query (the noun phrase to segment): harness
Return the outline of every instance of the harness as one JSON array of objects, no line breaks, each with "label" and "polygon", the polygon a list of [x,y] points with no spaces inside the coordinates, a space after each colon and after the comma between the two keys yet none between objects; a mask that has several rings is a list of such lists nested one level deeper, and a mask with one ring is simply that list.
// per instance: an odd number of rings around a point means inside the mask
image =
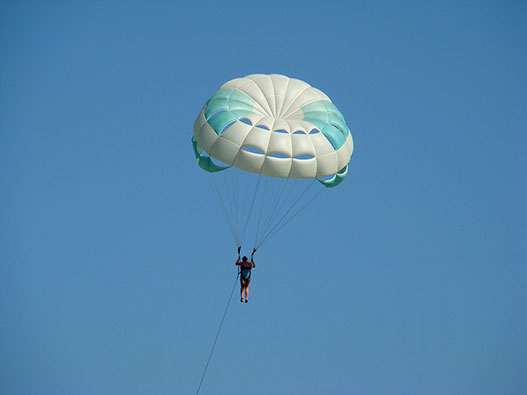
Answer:
[{"label": "harness", "polygon": [[[244,264],[240,265],[239,272],[242,276],[243,279],[246,280],[250,278],[251,276],[251,272],[252,266],[250,265],[242,265]],[[248,276],[245,276],[243,275],[244,271],[248,271]]]}]

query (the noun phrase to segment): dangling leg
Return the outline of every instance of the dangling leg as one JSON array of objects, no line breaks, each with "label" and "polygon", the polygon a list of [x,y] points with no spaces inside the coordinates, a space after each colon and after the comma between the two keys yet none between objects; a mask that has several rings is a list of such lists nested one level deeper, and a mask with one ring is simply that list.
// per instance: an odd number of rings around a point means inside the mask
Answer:
[{"label": "dangling leg", "polygon": [[248,301],[249,289],[250,278],[245,281],[245,303],[249,302]]},{"label": "dangling leg", "polygon": [[245,283],[243,279],[244,278],[240,278],[240,282],[241,286],[240,293],[241,294],[240,297],[241,297],[240,302],[243,302],[243,299],[245,287]]}]

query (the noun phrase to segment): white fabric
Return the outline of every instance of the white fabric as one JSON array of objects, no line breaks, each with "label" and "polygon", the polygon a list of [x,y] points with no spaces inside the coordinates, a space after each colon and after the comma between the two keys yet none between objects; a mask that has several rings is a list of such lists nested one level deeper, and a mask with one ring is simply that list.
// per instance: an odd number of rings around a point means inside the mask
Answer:
[{"label": "white fabric", "polygon": [[[336,151],[322,133],[309,134],[316,126],[301,119],[303,115],[301,107],[319,100],[331,101],[324,93],[302,81],[281,75],[272,75],[254,74],[243,78],[237,78],[226,83],[222,87],[236,88],[253,98],[257,102],[254,112],[244,117],[251,121],[252,125],[237,121],[218,136],[205,118],[203,107],[194,124],[194,136],[198,143],[210,156],[228,164],[247,171],[277,177],[310,178],[331,176],[348,164],[353,151],[353,143],[351,132],[342,146]],[[255,147],[261,154],[246,151],[245,147]],[[313,156],[306,159],[294,159],[300,155]],[[272,154],[288,155],[286,158],[269,156]],[[267,130],[257,127],[262,124],[271,130]],[[287,133],[275,132],[284,129]],[[301,130],[302,134],[294,133]]]}]

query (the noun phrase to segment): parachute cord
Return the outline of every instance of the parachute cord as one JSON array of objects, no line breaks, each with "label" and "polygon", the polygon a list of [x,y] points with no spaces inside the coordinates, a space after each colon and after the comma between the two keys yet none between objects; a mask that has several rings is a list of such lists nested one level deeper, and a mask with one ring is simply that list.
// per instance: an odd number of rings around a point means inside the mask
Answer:
[{"label": "parachute cord", "polygon": [[263,240],[265,240],[260,243],[260,246],[267,240],[269,235],[272,234],[275,229],[278,228],[288,215],[302,199],[306,194],[313,184],[315,180],[312,180],[303,191],[299,193],[295,200],[287,209],[283,215],[281,215],[277,222],[272,227],[268,232],[264,235]]},{"label": "parachute cord", "polygon": [[232,180],[232,172],[223,172],[223,178],[225,186],[224,190],[227,204],[226,205],[229,210],[229,217],[232,222],[234,232],[239,240],[239,232],[235,216],[233,191],[231,191],[233,183],[229,179],[229,174]]},{"label": "parachute cord", "polygon": [[273,232],[270,232],[268,236],[261,242],[260,246],[256,247],[258,248],[270,239],[275,235],[284,227],[291,221],[301,212],[315,200],[327,189],[321,189],[323,190],[318,191],[313,197],[300,208],[291,216],[277,229]]},{"label": "parachute cord", "polygon": [[238,174],[237,170],[232,172],[233,180],[233,186],[234,198],[235,214],[235,218],[237,230],[238,235],[239,233],[240,229],[240,219],[239,210],[240,212],[239,203],[238,182]]},{"label": "parachute cord", "polygon": [[[289,199],[297,184],[297,180],[285,178],[282,186],[277,191],[277,196],[278,198],[273,205],[270,211],[270,213],[263,227],[263,231],[261,232],[262,238],[265,238],[265,235],[267,235],[269,230],[275,222],[278,217],[278,223],[281,217],[279,215],[285,207],[287,207],[286,203],[290,200]],[[260,237],[255,242],[255,248],[259,243]],[[287,189],[289,191],[286,193]]]},{"label": "parachute cord", "polygon": [[218,339],[225,319],[234,291],[238,279],[240,275],[240,270],[238,270],[238,274],[236,278],[233,286],[227,303],[218,329],[207,360],[201,379],[199,385],[197,389],[196,395],[198,395],[206,374],[210,361]]},{"label": "parachute cord", "polygon": [[241,246],[240,242],[235,232],[226,208],[223,197],[220,190],[219,189],[213,176],[210,173],[210,178],[214,186],[216,192],[218,196],[226,219],[230,230],[234,240],[237,245],[237,246]]},{"label": "parachute cord", "polygon": [[249,212],[247,216],[243,230],[241,237],[241,242],[243,242],[243,241],[245,234],[253,209],[256,199],[260,184],[261,180],[261,172],[258,177],[258,179],[250,207]]},{"label": "parachute cord", "polygon": [[311,185],[311,182],[307,186],[296,198],[292,203],[288,203],[292,200],[291,197],[295,198],[296,192],[296,186],[298,186],[298,180],[292,179],[287,179],[287,186],[279,193],[283,195],[274,207],[261,235],[255,244],[255,248],[260,248],[269,234],[275,230],[298,202]]},{"label": "parachute cord", "polygon": [[262,245],[268,241],[278,233],[301,212],[322,194],[324,190],[320,190],[309,200],[301,207],[297,210],[284,222],[282,221],[286,218],[285,214],[280,220],[266,236],[256,248],[259,249]]},{"label": "parachute cord", "polygon": [[[275,214],[275,210],[282,194],[283,188],[285,184],[288,179],[284,177],[280,182],[280,183],[276,189],[275,195],[271,204],[270,203],[270,207],[269,214],[265,217],[268,217],[262,222],[262,226],[260,226],[260,218],[257,227],[257,231],[253,247],[255,247],[258,245],[258,241],[261,235],[265,235],[268,227],[268,223],[271,221]],[[264,201],[262,201],[262,205],[261,216],[263,211]]]},{"label": "parachute cord", "polygon": [[260,244],[254,248],[258,249],[266,242],[277,233],[285,226],[305,208],[317,198],[325,190],[323,189],[317,193],[307,202],[299,209],[295,212],[286,220],[285,220],[287,216],[291,211],[298,203],[301,199],[307,192],[313,184],[315,180],[315,178],[305,189],[298,197],[292,205],[288,209],[282,217],[270,231],[265,235],[263,239]]},{"label": "parachute cord", "polygon": [[229,215],[233,224],[233,228],[239,240],[239,228],[237,220],[235,207],[236,207],[234,184],[234,171],[226,172],[226,173],[230,173],[230,181],[228,174],[224,174],[224,178],[226,195],[226,199],[228,203],[230,210]]},{"label": "parachute cord", "polygon": [[259,234],[260,230],[260,225],[262,217],[264,206],[265,200],[266,202],[266,198],[268,187],[268,179],[266,179],[264,187],[264,192],[262,197],[261,200],[260,212],[256,229],[256,233],[254,245],[253,247],[256,246],[256,242],[258,239]]}]

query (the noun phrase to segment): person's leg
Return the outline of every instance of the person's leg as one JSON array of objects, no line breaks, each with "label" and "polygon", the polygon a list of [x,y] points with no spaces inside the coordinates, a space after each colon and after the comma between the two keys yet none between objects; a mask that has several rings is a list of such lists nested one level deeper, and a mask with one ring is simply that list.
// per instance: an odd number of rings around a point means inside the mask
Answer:
[{"label": "person's leg", "polygon": [[249,289],[250,278],[245,281],[245,299],[246,303],[248,301]]},{"label": "person's leg", "polygon": [[240,292],[241,293],[240,298],[241,296],[240,302],[243,302],[244,291],[246,286],[245,283],[244,279],[242,278],[240,278],[241,287]]}]

